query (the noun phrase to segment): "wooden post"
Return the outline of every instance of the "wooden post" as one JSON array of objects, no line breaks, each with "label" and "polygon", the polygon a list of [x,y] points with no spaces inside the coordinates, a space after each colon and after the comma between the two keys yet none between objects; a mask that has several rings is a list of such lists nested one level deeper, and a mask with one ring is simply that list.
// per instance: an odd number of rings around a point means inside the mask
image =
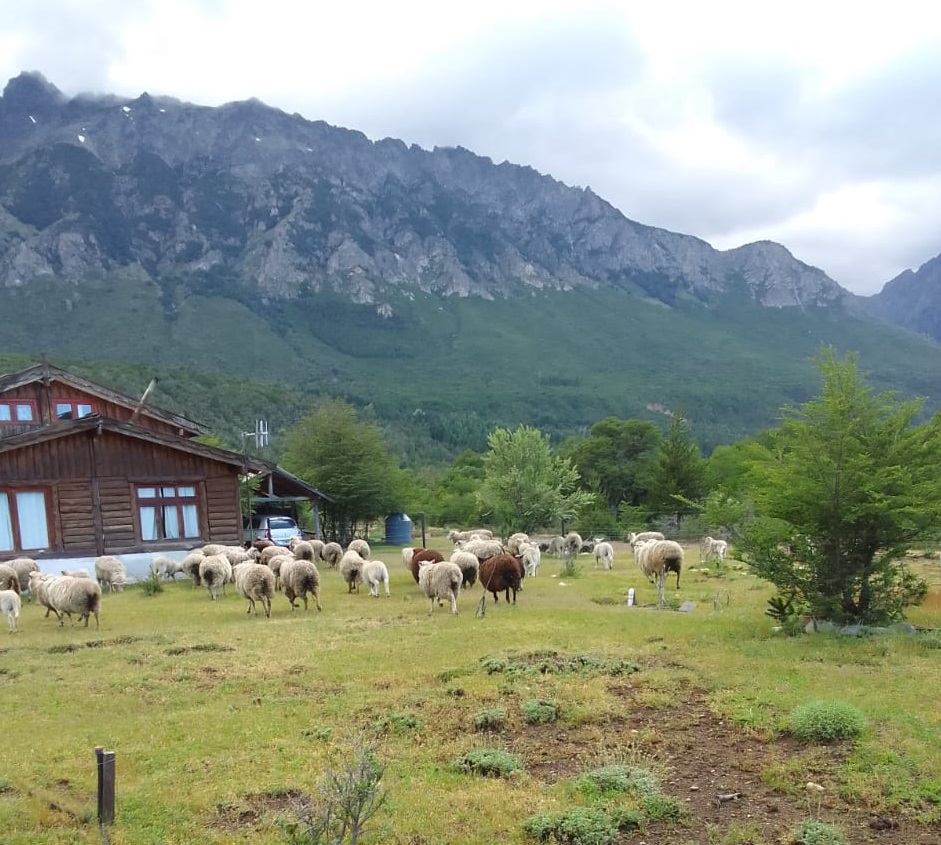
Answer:
[{"label": "wooden post", "polygon": [[422,544],[422,549],[427,548],[426,536],[425,512],[420,513],[421,524]]},{"label": "wooden post", "polygon": [[105,751],[102,746],[96,746],[95,751],[97,759],[98,789],[97,799],[99,824],[103,825],[113,822],[115,813],[115,753],[111,751]]}]

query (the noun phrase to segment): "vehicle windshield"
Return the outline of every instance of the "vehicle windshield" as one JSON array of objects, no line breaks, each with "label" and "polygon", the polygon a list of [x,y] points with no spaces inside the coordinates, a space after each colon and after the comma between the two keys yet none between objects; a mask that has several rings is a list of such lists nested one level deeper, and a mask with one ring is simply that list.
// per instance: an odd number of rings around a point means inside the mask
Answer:
[{"label": "vehicle windshield", "polygon": [[268,521],[268,525],[270,529],[291,529],[295,528],[296,524],[292,518],[286,517],[270,517]]}]

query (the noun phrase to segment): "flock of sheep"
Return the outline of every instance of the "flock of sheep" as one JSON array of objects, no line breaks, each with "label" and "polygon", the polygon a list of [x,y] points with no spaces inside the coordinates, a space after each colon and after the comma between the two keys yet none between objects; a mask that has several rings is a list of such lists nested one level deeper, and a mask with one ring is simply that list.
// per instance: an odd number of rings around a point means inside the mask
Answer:
[{"label": "flock of sheep", "polygon": [[[309,595],[321,611],[319,564],[338,570],[349,592],[357,592],[363,583],[371,596],[390,595],[388,568],[382,560],[373,559],[368,542],[356,538],[345,548],[334,542],[293,540],[288,548],[262,540],[247,548],[210,543],[192,551],[179,561],[161,555],[151,562],[152,577],[172,579],[179,573],[191,578],[195,588],[204,586],[214,602],[230,582],[248,602],[247,613],[257,613],[258,603],[269,618],[274,597],[280,589],[295,610],[299,599],[307,611]],[[478,583],[498,601],[500,592],[514,605],[524,578],[537,576],[543,552],[555,555],[569,565],[579,553],[593,553],[596,568],[613,569],[614,545],[600,537],[586,543],[577,532],[549,538],[531,538],[523,533],[512,534],[503,544],[487,529],[448,532],[455,549],[448,560],[437,549],[403,548],[402,559],[424,596],[430,600],[429,614],[437,604],[448,602],[452,614],[456,614],[459,592]],[[98,627],[102,590],[121,591],[127,582],[126,566],[115,556],[101,556],[94,561],[94,579],[87,569],[65,569],[60,576],[42,573],[37,562],[27,557],[0,564],[0,610],[6,618],[11,632],[17,629],[21,606],[20,593],[27,590],[34,601],[56,615],[60,624],[76,615],[87,627],[92,614]],[[631,533],[628,538],[636,563],[645,576],[657,587],[659,607],[665,606],[664,587],[667,574],[674,572],[678,590],[683,561],[683,547],[658,532]],[[701,560],[724,560],[728,543],[707,536],[701,543]]]}]

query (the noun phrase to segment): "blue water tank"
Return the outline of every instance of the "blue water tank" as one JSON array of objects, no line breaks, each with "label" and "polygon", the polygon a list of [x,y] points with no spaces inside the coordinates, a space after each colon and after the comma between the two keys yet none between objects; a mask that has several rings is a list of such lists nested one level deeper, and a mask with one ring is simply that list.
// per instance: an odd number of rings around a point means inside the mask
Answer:
[{"label": "blue water tank", "polygon": [[393,545],[410,545],[412,541],[412,521],[408,515],[403,513],[394,513],[387,516],[385,523],[385,543]]}]

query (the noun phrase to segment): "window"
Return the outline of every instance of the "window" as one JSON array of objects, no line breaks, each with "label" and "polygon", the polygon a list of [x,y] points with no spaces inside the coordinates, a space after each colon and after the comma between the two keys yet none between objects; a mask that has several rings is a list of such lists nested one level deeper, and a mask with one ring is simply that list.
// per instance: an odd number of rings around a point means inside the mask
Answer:
[{"label": "window", "polygon": [[77,419],[91,415],[96,412],[93,404],[84,400],[57,399],[55,402],[55,414],[56,418],[61,420],[70,419]]},{"label": "window", "polygon": [[0,424],[6,424],[11,425],[36,422],[37,418],[35,403],[28,400],[19,401],[13,400],[4,400],[0,402]]},{"label": "window", "polygon": [[0,551],[23,550],[45,550],[49,545],[49,532],[46,501],[46,492],[39,490],[0,490]]},{"label": "window", "polygon": [[174,485],[172,486],[142,486],[137,488],[137,506],[142,541],[150,541],[168,539],[199,538],[198,504],[195,485]]}]

